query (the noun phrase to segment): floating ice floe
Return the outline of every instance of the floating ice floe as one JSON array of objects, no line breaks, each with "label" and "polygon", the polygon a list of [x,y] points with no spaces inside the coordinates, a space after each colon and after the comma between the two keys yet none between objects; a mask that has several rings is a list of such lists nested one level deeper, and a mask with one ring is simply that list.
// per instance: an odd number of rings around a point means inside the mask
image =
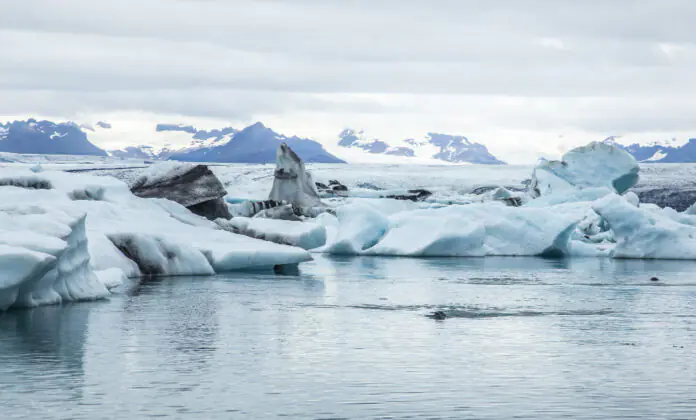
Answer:
[{"label": "floating ice floe", "polygon": [[133,195],[126,184],[114,178],[49,171],[38,173],[22,170],[2,168],[0,174],[0,212],[0,310],[12,306],[25,306],[104,297],[120,278],[146,275],[205,275],[234,270],[266,268],[287,264],[294,264],[311,259],[310,253],[300,248],[267,242],[220,230],[216,224],[192,213],[181,205],[169,200],[140,198]]},{"label": "floating ice floe", "polygon": [[565,243],[559,243],[556,238],[569,236],[568,228],[577,222],[572,215],[555,213],[546,209],[508,207],[499,202],[404,211],[386,215],[370,205],[346,205],[337,211],[339,226],[335,241],[322,251],[333,254],[390,255],[421,257],[432,256],[540,255],[566,253]]},{"label": "floating ice floe", "polygon": [[553,161],[543,160],[534,170],[530,187],[531,191],[535,197],[579,188],[604,187],[610,188],[620,194],[624,193],[638,181],[639,166],[634,157],[624,150],[613,145],[600,142],[594,142],[587,145],[573,149],[565,154],[560,161]]},{"label": "floating ice floe", "polygon": [[554,258],[576,256],[628,258],[696,258],[696,216],[640,203],[636,193],[626,191],[638,180],[638,165],[631,155],[612,145],[593,143],[567,152],[562,162],[543,162],[535,169],[531,184],[531,195],[521,207],[508,207],[495,198],[513,196],[500,189],[490,193],[492,200],[464,205],[425,208],[421,207],[395,209],[389,200],[373,200],[345,205],[337,210],[338,228],[334,239],[317,251],[333,254],[388,255],[419,257],[445,256],[538,256]]},{"label": "floating ice floe", "polygon": [[659,211],[655,212],[637,207],[628,202],[625,198],[611,194],[593,203],[593,208],[610,226],[616,239],[616,244],[611,255],[616,258],[657,259],[696,259],[696,227],[676,221]]}]

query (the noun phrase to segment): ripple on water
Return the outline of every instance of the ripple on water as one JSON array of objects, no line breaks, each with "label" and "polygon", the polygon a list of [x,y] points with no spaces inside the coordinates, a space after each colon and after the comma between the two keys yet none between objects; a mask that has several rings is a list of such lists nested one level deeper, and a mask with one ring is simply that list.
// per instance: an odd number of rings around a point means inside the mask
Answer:
[{"label": "ripple on water", "polygon": [[[686,262],[551,261],[531,259],[462,259],[332,258],[316,256],[316,260],[302,265],[296,278],[246,272],[213,278],[160,278],[141,284],[135,292],[105,301],[10,312],[0,315],[0,404],[4,418],[61,419],[109,418],[119,420],[155,417],[178,419],[241,418],[352,419],[375,418],[531,419],[696,418],[696,364],[692,363],[696,339],[696,301],[693,290],[696,267]],[[424,317],[441,311],[448,322],[434,322]],[[655,275],[661,282],[648,281]]]}]

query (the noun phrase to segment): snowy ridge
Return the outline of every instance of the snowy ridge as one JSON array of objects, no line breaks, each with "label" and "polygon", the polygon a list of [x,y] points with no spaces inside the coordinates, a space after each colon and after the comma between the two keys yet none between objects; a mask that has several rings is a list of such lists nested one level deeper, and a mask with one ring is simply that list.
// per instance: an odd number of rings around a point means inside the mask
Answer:
[{"label": "snowy ridge", "polygon": [[435,133],[429,133],[421,140],[409,138],[402,141],[390,144],[378,139],[367,137],[362,130],[345,129],[339,135],[338,146],[344,150],[353,149],[358,149],[373,155],[386,155],[425,159],[434,161],[457,163],[500,164],[504,163],[492,155],[484,145],[472,142],[463,136]]},{"label": "snowy ridge", "polygon": [[73,122],[66,122],[56,123],[49,121],[38,121],[34,119],[30,119],[22,121],[15,121],[4,124],[0,123],[0,152],[44,154],[61,154],[106,156],[106,152],[96,146],[89,141],[81,126]]},{"label": "snowy ridge", "polygon": [[[197,162],[260,163],[271,163],[276,161],[276,151],[283,142],[291,147],[305,162],[344,163],[344,161],[331,154],[319,143],[311,139],[287,136],[280,134],[265,126],[261,122],[257,122],[232,135],[229,141],[217,146],[179,153],[172,155],[170,159],[182,161]],[[213,130],[203,137],[217,135],[226,129],[220,131]]]},{"label": "snowy ridge", "polygon": [[644,162],[658,162],[666,158],[668,154],[664,152],[664,151],[660,149],[656,151],[654,155],[649,158],[644,160]]},{"label": "snowy ridge", "polygon": [[696,162],[696,139],[691,138],[684,142],[680,142],[676,139],[672,139],[661,141],[654,141],[641,144],[637,143],[633,143],[628,145],[619,144],[615,135],[604,140],[604,143],[615,145],[625,150],[633,155],[638,162],[663,163],[681,163]]}]

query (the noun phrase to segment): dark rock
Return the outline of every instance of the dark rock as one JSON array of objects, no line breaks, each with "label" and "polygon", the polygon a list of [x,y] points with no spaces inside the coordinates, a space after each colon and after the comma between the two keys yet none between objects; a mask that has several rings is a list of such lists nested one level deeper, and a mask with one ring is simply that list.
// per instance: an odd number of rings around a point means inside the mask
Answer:
[{"label": "dark rock", "polygon": [[437,320],[443,320],[447,318],[447,316],[445,312],[441,311],[436,311],[428,315],[428,317]]},{"label": "dark rock", "polygon": [[318,191],[324,194],[333,194],[337,192],[343,192],[348,191],[348,187],[342,184],[336,180],[330,180],[327,185],[320,182],[314,182],[317,187]]},{"label": "dark rock", "polygon": [[641,203],[650,203],[655,204],[663,208],[670,207],[680,212],[685,210],[691,206],[696,200],[696,187],[683,186],[678,188],[663,188],[659,187],[653,188],[647,188],[634,190],[637,194]]},{"label": "dark rock", "polygon": [[407,194],[393,195],[387,195],[382,198],[390,198],[398,200],[408,200],[416,202],[424,200],[433,194],[429,191],[424,189],[415,189],[409,190]]},{"label": "dark rock", "polygon": [[652,277],[650,280],[654,282],[659,281],[659,278],[655,277]]},{"label": "dark rock", "polygon": [[522,204],[522,199],[519,197],[510,197],[501,199],[500,200],[508,206],[511,207],[520,207]]},{"label": "dark rock", "polygon": [[212,220],[219,218],[229,219],[231,216],[223,199],[227,192],[219,180],[206,165],[196,165],[186,172],[169,177],[165,177],[149,184],[146,179],[131,186],[131,191],[137,196],[144,198],[162,198],[172,200],[186,207],[194,213]]},{"label": "dark rock", "polygon": [[298,264],[284,264],[282,265],[276,265],[273,267],[274,273],[278,275],[289,276],[299,276],[300,273]]},{"label": "dark rock", "polygon": [[202,202],[198,204],[187,207],[192,212],[200,216],[208,218],[210,220],[214,220],[218,218],[222,218],[227,219],[231,218],[227,205],[223,198],[219,198]]}]

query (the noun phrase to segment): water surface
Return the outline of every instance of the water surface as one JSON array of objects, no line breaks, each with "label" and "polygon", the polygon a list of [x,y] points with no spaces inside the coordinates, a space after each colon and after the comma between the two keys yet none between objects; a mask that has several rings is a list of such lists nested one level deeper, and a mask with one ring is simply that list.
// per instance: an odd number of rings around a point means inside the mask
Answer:
[{"label": "water surface", "polygon": [[[352,258],[319,258],[301,266],[299,277],[252,273],[210,277],[156,279],[105,301],[0,313],[0,405],[3,419],[128,419],[159,417],[176,419],[281,418],[314,419],[345,418],[385,418],[520,419],[696,418],[696,265],[691,262],[586,260],[555,261],[527,258],[446,259]],[[426,316],[440,310],[448,316],[441,322]]]}]

